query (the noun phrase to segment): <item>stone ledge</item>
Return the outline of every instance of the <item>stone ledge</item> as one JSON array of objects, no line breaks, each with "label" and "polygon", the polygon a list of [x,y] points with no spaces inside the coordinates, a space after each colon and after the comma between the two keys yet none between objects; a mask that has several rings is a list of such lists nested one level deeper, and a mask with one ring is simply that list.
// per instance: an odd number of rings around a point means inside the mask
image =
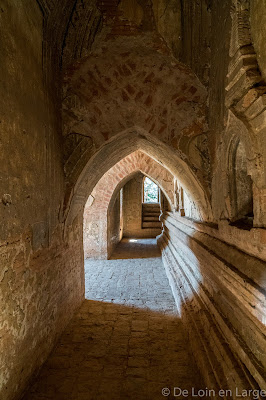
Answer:
[{"label": "stone ledge", "polygon": [[234,226],[230,226],[228,221],[224,220],[219,222],[219,224],[213,224],[192,220],[188,218],[181,217],[176,213],[167,212],[165,215],[170,216],[182,224],[203,233],[205,233],[230,245],[233,246],[249,255],[256,257],[262,260],[266,261],[266,228],[253,228],[249,231]]},{"label": "stone ledge", "polygon": [[[262,280],[265,264],[262,260],[250,256],[242,251],[217,238],[219,230],[209,224],[199,223],[177,216],[172,213],[166,213],[163,218],[164,226],[164,234],[159,241],[162,248],[163,260],[167,251],[172,263],[172,280],[177,282],[171,284],[172,288],[176,285],[180,290],[186,290],[183,299],[175,293],[175,297],[181,314],[186,306],[191,310],[186,303],[193,304],[192,310],[195,314],[194,305],[196,301],[200,303],[197,313],[202,313],[204,309],[212,316],[212,324],[201,321],[202,327],[209,342],[215,340],[209,332],[213,324],[222,333],[222,342],[228,343],[240,368],[247,368],[259,384],[264,387],[265,383],[264,376],[264,368],[262,364],[265,360],[263,355],[265,344],[265,295],[264,284]],[[167,271],[169,261],[163,261]],[[179,268],[174,274],[175,268]]]},{"label": "stone ledge", "polygon": [[209,387],[214,388],[217,393],[220,388],[235,388],[235,381],[240,387],[248,385],[241,380],[241,376],[235,368],[233,354],[229,351],[227,343],[223,341],[211,314],[204,306],[200,298],[194,290],[193,295],[193,301],[191,298],[191,285],[184,275],[182,270],[177,274],[170,265],[178,265],[177,261],[169,248],[162,250],[163,256],[163,260],[172,289],[175,291],[175,297],[181,305],[179,307],[182,319],[188,329],[191,346],[198,366],[202,372],[205,382]]}]

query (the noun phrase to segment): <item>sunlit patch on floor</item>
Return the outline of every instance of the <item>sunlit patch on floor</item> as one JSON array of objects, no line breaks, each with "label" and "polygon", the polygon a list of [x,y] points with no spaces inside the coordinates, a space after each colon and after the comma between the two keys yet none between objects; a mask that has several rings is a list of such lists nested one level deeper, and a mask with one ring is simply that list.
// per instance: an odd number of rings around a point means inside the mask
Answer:
[{"label": "sunlit patch on floor", "polygon": [[165,272],[155,239],[139,239],[137,243],[125,239],[118,247],[111,260],[85,260],[86,300],[61,337],[57,346],[45,364],[37,380],[23,400],[108,400],[152,400],[163,399],[162,391],[165,387],[173,393],[174,387],[181,387],[188,390],[204,387],[200,380],[182,323],[178,315],[174,299]]}]

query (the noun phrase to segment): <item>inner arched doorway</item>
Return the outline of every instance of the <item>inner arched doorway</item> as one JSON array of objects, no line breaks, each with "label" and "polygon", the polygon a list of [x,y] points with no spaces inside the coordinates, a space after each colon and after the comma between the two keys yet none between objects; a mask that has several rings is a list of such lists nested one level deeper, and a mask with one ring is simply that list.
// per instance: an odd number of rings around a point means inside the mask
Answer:
[{"label": "inner arched doorway", "polygon": [[[121,231],[123,215],[121,204],[123,200],[123,196],[120,192],[136,174],[139,174],[139,185],[137,190],[135,181],[135,191],[138,190],[139,196],[138,205],[132,201],[132,194],[128,193],[131,204],[135,211],[138,209],[139,218],[136,222],[131,214],[131,226],[127,229],[122,229],[125,237],[155,237],[161,233],[161,225],[159,219],[159,214],[166,209],[167,211],[174,210],[180,213],[184,216],[184,209],[187,217],[201,218],[201,212],[197,209],[196,202],[191,200],[189,194],[185,192],[179,183],[177,184],[175,176],[166,168],[144,152],[138,150],[125,157],[108,170],[100,179],[93,189],[86,203],[84,210],[84,252],[85,258],[95,258],[106,259],[111,256],[112,251],[122,238]],[[158,188],[159,198],[158,196],[157,218],[151,210],[151,213],[146,219],[143,211],[146,206],[142,206],[143,198],[143,182],[146,177],[152,181]],[[115,213],[112,212],[115,205],[116,209]],[[181,199],[176,201],[177,197]],[[116,227],[113,228],[114,222]],[[108,222],[110,226],[108,229]]]},{"label": "inner arched doorway", "polygon": [[97,258],[106,259],[110,256],[115,246],[121,239],[121,228],[123,224],[123,197],[128,204],[128,208],[133,209],[133,214],[126,213],[126,208],[124,207],[126,222],[124,232],[125,236],[148,237],[154,237],[162,232],[158,225],[153,227],[143,225],[142,220],[142,186],[144,177],[152,178],[161,194],[161,207],[173,208],[174,200],[174,178],[172,174],[146,154],[137,151],[122,160],[109,170],[100,180],[93,190],[87,201],[84,211],[84,250],[85,258]]},{"label": "inner arched doorway", "polygon": [[[181,208],[177,204],[176,197],[181,189],[172,173],[145,153],[137,150],[122,159],[104,174],[92,191],[84,210],[84,237],[85,255],[90,256],[85,262],[85,295],[88,306],[87,310],[95,319],[97,325],[95,332],[99,326],[104,335],[104,340],[95,339],[95,333],[93,328],[88,329],[94,340],[98,340],[100,350],[95,347],[95,353],[99,359],[99,354],[108,353],[103,371],[111,369],[127,383],[132,378],[122,374],[138,373],[141,381],[145,382],[147,373],[152,380],[157,368],[153,365],[159,361],[160,369],[170,375],[175,374],[169,363],[170,357],[172,363],[182,359],[182,372],[191,382],[200,376],[189,349],[181,318],[178,315],[173,295],[156,241],[155,235],[151,238],[151,228],[143,225],[153,223],[154,212],[148,217],[152,221],[143,221],[143,206],[159,207],[160,212],[169,211],[179,213]],[[154,198],[154,202],[144,201],[145,179],[153,189],[153,193],[147,193],[146,199]],[[168,344],[168,339],[162,326],[174,333],[174,341]],[[131,222],[126,219],[124,201],[130,209]],[[159,352],[155,348],[160,344],[159,360],[155,359]],[[143,239],[144,231],[149,233],[148,238]],[[92,231],[94,235],[87,236]]]}]

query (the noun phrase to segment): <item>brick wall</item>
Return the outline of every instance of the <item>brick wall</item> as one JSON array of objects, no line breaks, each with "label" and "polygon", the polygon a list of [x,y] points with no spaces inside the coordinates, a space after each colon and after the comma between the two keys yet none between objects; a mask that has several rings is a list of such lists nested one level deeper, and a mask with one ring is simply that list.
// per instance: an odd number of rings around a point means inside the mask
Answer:
[{"label": "brick wall", "polygon": [[[57,104],[58,82],[47,72],[52,71],[46,55],[43,39],[44,16],[36,0],[16,1],[4,0],[1,4],[0,20],[1,30],[0,91],[6,94],[0,98],[0,148],[1,169],[0,188],[0,300],[1,305],[0,326],[0,400],[12,400],[19,398],[30,378],[40,367],[51,351],[57,339],[84,297],[84,280],[82,246],[81,240],[82,234],[78,219],[67,230],[63,231],[62,216],[64,193],[65,188],[63,167],[59,110]],[[49,88],[53,82],[53,95],[49,96]]]},{"label": "brick wall", "polygon": [[84,249],[85,257],[108,258],[107,218],[108,208],[114,194],[123,186],[130,175],[140,171],[153,179],[164,192],[170,204],[173,205],[174,201],[174,181],[171,173],[144,153],[136,151],[131,154],[119,162],[106,173],[103,176],[93,190],[84,209]]},{"label": "brick wall", "polygon": [[[253,238],[253,233],[239,229],[227,227],[227,237],[220,229],[203,224],[199,224],[166,212],[163,218],[164,226],[164,233],[160,241],[164,265],[174,294],[179,311],[189,333],[194,354],[207,386],[215,389],[217,394],[220,389],[228,388],[234,393],[236,387],[245,389],[256,388],[258,383],[261,388],[265,387],[265,295],[265,264],[261,259],[250,255],[236,247],[225,242],[230,236],[234,237],[232,244],[238,244],[236,238],[242,234],[242,243],[248,244]],[[246,237],[244,242],[244,233]]]}]

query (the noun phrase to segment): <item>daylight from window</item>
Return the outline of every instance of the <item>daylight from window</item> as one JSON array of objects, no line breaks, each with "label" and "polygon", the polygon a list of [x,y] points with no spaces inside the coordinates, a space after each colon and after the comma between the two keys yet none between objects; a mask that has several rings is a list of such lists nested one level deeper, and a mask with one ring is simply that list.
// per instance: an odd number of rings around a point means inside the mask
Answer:
[{"label": "daylight from window", "polygon": [[159,201],[159,189],[157,185],[150,179],[147,176],[144,180],[144,188],[143,186],[144,194],[144,200],[143,198],[144,203],[158,203]]}]

